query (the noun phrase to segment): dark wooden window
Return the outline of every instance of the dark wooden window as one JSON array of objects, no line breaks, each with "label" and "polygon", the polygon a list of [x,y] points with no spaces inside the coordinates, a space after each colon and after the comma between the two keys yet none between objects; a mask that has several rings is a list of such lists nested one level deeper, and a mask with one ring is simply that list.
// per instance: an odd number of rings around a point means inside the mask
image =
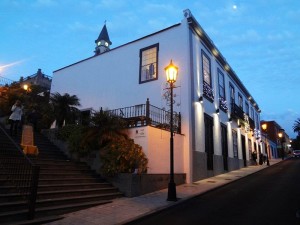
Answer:
[{"label": "dark wooden window", "polygon": [[155,44],[147,47],[140,50],[140,68],[139,79],[139,83],[149,82],[150,81],[157,80],[158,78],[158,58],[159,44]]},{"label": "dark wooden window", "polygon": [[225,84],[224,75],[218,68],[218,75],[219,91],[219,103],[220,109],[224,110],[223,111],[227,112],[228,108],[227,101],[226,103],[225,88]]},{"label": "dark wooden window", "polygon": [[243,99],[241,94],[239,92],[238,95],[238,105],[242,110],[243,108]]},{"label": "dark wooden window", "polygon": [[213,164],[214,149],[213,142],[213,118],[206,114],[204,115],[205,131],[205,151],[207,155],[207,170],[213,170],[214,165]]},{"label": "dark wooden window", "polygon": [[237,131],[233,130],[232,129],[232,133],[233,147],[233,156],[234,158],[238,158],[238,146],[237,135]]},{"label": "dark wooden window", "polygon": [[203,93],[204,97],[206,97],[209,101],[213,102],[214,100],[214,95],[212,87],[211,76],[211,64],[210,59],[206,53],[202,50],[202,55],[201,53],[202,61],[202,66],[203,84]]}]

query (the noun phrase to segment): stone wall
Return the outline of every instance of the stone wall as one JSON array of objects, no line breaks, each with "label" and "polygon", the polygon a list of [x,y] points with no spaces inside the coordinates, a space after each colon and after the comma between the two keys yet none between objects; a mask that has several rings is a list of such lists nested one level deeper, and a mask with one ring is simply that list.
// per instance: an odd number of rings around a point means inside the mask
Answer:
[{"label": "stone wall", "polygon": [[[169,174],[138,174],[120,173],[114,177],[108,178],[108,181],[114,185],[116,187],[127,197],[134,197],[153,192],[159,190],[164,189],[168,187],[169,179]],[[186,183],[186,175],[184,174],[174,174],[174,176],[175,184],[178,185]]]}]

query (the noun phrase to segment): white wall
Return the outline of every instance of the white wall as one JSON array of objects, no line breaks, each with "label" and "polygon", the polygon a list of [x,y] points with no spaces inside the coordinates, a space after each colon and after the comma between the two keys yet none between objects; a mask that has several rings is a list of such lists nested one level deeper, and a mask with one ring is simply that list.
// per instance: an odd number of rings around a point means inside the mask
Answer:
[{"label": "white wall", "polygon": [[[181,105],[174,104],[174,111],[181,112],[182,118],[182,132],[185,136],[184,142],[181,151],[180,159],[183,163],[176,162],[179,166],[178,171],[187,173],[187,180],[189,180],[191,165],[190,141],[189,137],[190,129],[190,112],[191,108],[190,89],[190,76],[188,38],[188,24],[185,18],[182,23],[169,29],[157,33],[111,50],[105,53],[82,61],[76,64],[61,69],[54,72],[52,82],[51,93],[59,92],[60,94],[67,93],[78,96],[80,100],[82,109],[91,107],[97,111],[100,107],[114,109],[142,104],[149,98],[150,104],[160,108],[164,107],[168,110],[165,101],[162,97],[166,82],[165,72],[164,68],[169,64],[171,59],[175,65],[179,68],[178,74],[178,78],[174,92],[177,96],[175,100]],[[158,70],[158,80],[145,83],[139,85],[140,49],[150,46],[159,43]],[[160,163],[160,158],[153,157],[154,162],[150,161],[150,166],[149,171],[158,172],[157,168],[162,168],[162,165],[155,165]],[[148,143],[148,148],[144,147],[150,157],[156,150],[151,148],[154,144]],[[168,152],[169,146],[162,145]],[[143,145],[147,146],[144,142]]]},{"label": "white wall", "polygon": [[[52,83],[51,93],[56,92],[73,94],[78,96],[82,105],[81,108],[87,108],[92,107],[99,110],[99,107],[107,107],[112,109],[145,103],[148,97],[151,104],[159,107],[164,104],[161,97],[166,80],[164,68],[169,64],[171,59],[179,68],[178,82],[175,84],[180,84],[186,71],[185,64],[186,54],[184,50],[185,46],[178,43],[182,43],[182,26],[177,26],[166,31],[117,48],[100,55],[88,59],[73,65],[54,72]],[[139,66],[140,60],[139,55],[141,49],[157,43],[159,44],[158,80],[145,83],[139,85]],[[179,88],[174,92],[180,92]],[[178,108],[173,109],[178,111]]]},{"label": "white wall", "polygon": [[[148,173],[154,174],[161,173],[170,173],[170,132],[152,127],[148,126],[146,127],[141,127],[133,128],[129,129],[129,134],[130,138],[134,139],[134,143],[141,145],[143,150],[147,157],[149,161],[148,166]],[[184,169],[184,165],[183,156],[184,152],[182,151],[185,137],[182,135],[174,134],[174,173],[185,173]]]}]

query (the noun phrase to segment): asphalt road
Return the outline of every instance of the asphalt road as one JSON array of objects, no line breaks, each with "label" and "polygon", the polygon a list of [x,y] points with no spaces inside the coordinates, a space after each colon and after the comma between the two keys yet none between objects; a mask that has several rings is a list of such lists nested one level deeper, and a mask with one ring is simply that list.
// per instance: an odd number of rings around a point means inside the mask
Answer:
[{"label": "asphalt road", "polygon": [[143,225],[187,225],[191,224],[208,225],[293,225],[300,224],[300,218],[295,217],[297,212],[300,208],[300,159],[289,159],[272,166],[259,172],[246,177],[215,190],[154,214],[148,216],[127,224],[134,225],[138,224]]}]

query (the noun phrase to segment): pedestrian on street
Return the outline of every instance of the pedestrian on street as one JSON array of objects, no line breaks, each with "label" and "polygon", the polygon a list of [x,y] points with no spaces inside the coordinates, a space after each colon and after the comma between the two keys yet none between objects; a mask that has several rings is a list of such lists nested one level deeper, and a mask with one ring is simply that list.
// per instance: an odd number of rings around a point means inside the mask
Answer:
[{"label": "pedestrian on street", "polygon": [[11,136],[13,135],[17,135],[17,131],[22,117],[23,112],[23,108],[20,100],[17,100],[13,106],[12,106],[11,110],[12,112],[9,118],[10,126],[10,132]]},{"label": "pedestrian on street", "polygon": [[39,115],[38,113],[34,108],[28,115],[27,119],[29,123],[33,126],[33,130],[36,131],[37,131],[37,123],[40,116]]},{"label": "pedestrian on street", "polygon": [[262,165],[263,163],[263,155],[260,151],[259,156],[259,165]]},{"label": "pedestrian on street", "polygon": [[257,165],[257,153],[255,149],[252,153],[252,159],[254,163],[254,165]]}]

